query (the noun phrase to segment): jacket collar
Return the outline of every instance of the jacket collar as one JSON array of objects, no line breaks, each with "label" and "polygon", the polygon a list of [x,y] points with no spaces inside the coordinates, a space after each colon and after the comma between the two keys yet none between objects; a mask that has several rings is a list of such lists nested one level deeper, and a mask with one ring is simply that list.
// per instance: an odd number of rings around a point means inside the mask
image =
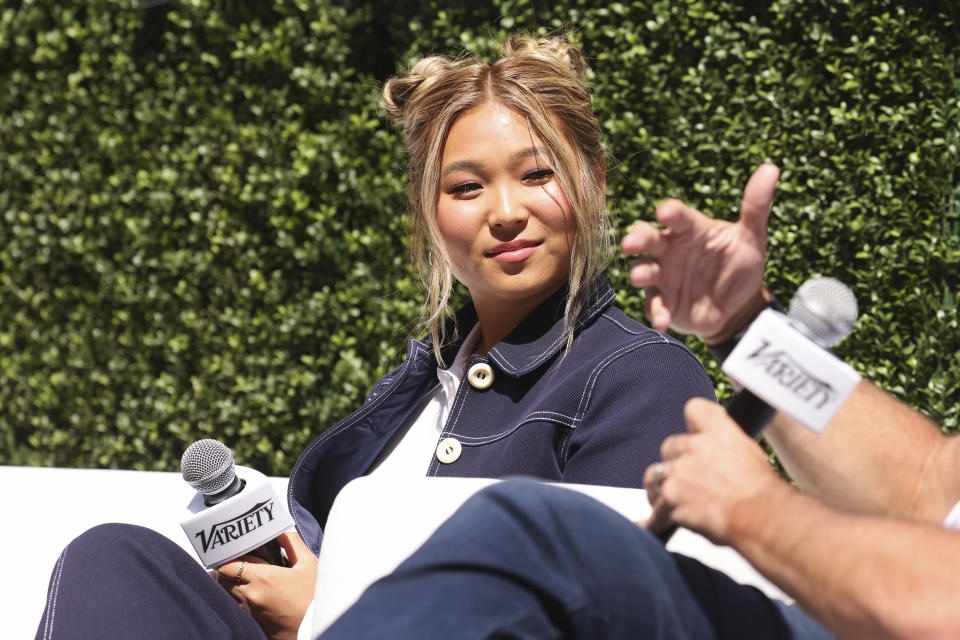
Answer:
[{"label": "jacket collar", "polygon": [[[487,358],[505,372],[515,376],[524,375],[536,369],[559,352],[566,345],[566,335],[563,324],[563,317],[568,289],[565,285],[540,305],[505,338],[489,351]],[[593,283],[587,305],[577,318],[576,331],[590,323],[610,305],[615,297],[615,293],[603,277],[598,276]],[[455,342],[445,345],[442,351],[444,362],[450,364],[455,356],[463,338],[478,319],[473,303],[469,302],[456,312],[455,316],[447,321],[446,329],[449,336],[458,326],[461,337]]]}]

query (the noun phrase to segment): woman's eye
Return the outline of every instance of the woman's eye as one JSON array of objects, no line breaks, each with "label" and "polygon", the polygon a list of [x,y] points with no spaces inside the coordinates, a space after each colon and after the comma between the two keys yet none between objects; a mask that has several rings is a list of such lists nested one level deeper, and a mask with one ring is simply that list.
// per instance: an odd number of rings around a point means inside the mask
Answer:
[{"label": "woman's eye", "polygon": [[459,184],[451,188],[449,192],[454,195],[465,195],[480,189],[482,187],[478,184],[480,183],[472,182],[467,183]]},{"label": "woman's eye", "polygon": [[532,171],[524,175],[523,180],[526,182],[541,183],[550,179],[554,174],[553,170],[549,169],[537,169],[539,170]]}]

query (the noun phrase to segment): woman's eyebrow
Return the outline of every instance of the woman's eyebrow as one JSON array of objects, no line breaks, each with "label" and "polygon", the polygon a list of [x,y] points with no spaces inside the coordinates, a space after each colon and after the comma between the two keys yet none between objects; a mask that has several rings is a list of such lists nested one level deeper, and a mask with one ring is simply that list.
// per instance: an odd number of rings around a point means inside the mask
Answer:
[{"label": "woman's eyebrow", "polygon": [[[457,171],[462,170],[471,171],[483,177],[487,174],[481,163],[471,160],[462,160],[453,162],[446,166],[442,171],[442,177]],[[536,156],[540,156],[549,157],[546,148],[539,146],[533,146],[516,151],[509,157],[508,162],[512,165],[516,164],[529,157]]]},{"label": "woman's eyebrow", "polygon": [[485,177],[485,173],[481,164],[477,162],[469,160],[452,162],[443,169],[442,176],[461,170],[471,171]]},{"label": "woman's eyebrow", "polygon": [[532,156],[544,156],[545,158],[549,158],[548,150],[546,148],[539,146],[532,146],[525,149],[520,150],[516,152],[511,156],[510,160],[515,163]]}]

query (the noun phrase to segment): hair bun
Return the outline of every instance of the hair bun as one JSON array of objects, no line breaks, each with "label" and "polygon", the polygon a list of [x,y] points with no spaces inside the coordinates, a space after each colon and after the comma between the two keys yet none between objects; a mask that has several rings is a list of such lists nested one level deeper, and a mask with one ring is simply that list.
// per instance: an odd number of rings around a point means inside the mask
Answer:
[{"label": "hair bun", "polygon": [[435,80],[452,69],[455,65],[447,58],[440,56],[433,56],[419,60],[409,72],[392,78],[385,83],[382,93],[382,99],[388,113],[395,124],[404,123],[404,109],[416,92],[428,90]]},{"label": "hair bun", "polygon": [[558,63],[570,70],[572,76],[579,80],[583,80],[586,74],[587,68],[586,59],[581,49],[567,40],[564,36],[536,39],[526,36],[509,36],[501,48],[501,57],[515,57],[530,56]]}]

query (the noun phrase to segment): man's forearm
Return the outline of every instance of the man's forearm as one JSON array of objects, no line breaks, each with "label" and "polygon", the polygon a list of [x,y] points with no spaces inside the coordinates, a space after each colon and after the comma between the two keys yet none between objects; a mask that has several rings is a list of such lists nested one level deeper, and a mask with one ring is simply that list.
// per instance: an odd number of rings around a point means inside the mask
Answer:
[{"label": "man's forearm", "polygon": [[893,516],[940,524],[960,497],[960,478],[956,472],[960,458],[960,444],[944,436],[930,421],[867,381],[861,381],[822,434],[815,434],[783,414],[778,414],[764,433],[784,467],[800,488],[836,508],[860,513]]},{"label": "man's forearm", "polygon": [[960,533],[922,524],[842,514],[783,484],[742,505],[732,520],[730,543],[755,567],[841,638],[960,638],[960,609],[955,602],[960,589]]},{"label": "man's forearm", "polygon": [[[867,381],[861,381],[823,432],[816,434],[782,413],[777,414],[763,433],[792,479],[806,492],[837,508],[861,513],[902,517],[940,524],[960,497],[960,442],[945,437],[931,421]],[[734,335],[745,331],[770,300],[770,293],[762,286],[756,295],[735,316],[737,323],[725,323],[724,334]]]}]

